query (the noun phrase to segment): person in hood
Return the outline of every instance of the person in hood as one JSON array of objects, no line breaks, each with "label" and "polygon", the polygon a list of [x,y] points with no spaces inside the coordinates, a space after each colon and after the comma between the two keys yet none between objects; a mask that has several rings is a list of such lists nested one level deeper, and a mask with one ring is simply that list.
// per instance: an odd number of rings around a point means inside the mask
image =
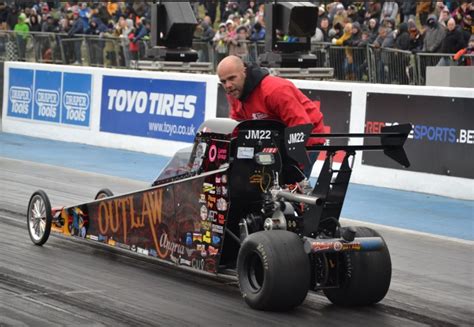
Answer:
[{"label": "person in hood", "polygon": [[431,53],[437,53],[441,51],[442,43],[446,35],[446,28],[441,25],[437,20],[437,17],[434,15],[430,15],[427,20],[427,28],[424,35],[424,42],[423,51]]},{"label": "person in hood", "polygon": [[[249,120],[266,119],[279,120],[289,127],[305,124],[313,124],[312,133],[325,133],[323,115],[320,111],[319,104],[308,99],[294,84],[287,80],[276,76],[270,76],[268,71],[254,64],[245,64],[238,56],[228,56],[221,61],[216,69],[219,80],[225,91],[230,105],[230,117],[238,121]],[[321,138],[316,139],[311,138],[308,144],[322,144],[326,141]],[[311,164],[310,167],[304,167],[305,176],[309,177],[312,168]],[[310,159],[315,162],[316,155]]]},{"label": "person in hood", "polygon": [[410,48],[410,35],[408,29],[408,23],[401,23],[399,26],[395,42],[395,46],[397,49],[404,50],[409,50]]},{"label": "person in hood", "polygon": [[27,18],[25,14],[21,13],[18,17],[18,23],[15,25],[14,30],[15,31],[18,45],[19,56],[20,60],[25,60],[26,52],[26,45],[29,34],[30,29],[28,24],[26,22]]}]

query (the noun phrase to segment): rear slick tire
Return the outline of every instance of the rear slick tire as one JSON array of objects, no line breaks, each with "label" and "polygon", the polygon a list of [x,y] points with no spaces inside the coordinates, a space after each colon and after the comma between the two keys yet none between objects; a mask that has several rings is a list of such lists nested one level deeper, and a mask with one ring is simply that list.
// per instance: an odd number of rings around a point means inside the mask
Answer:
[{"label": "rear slick tire", "polygon": [[[390,255],[384,240],[384,245],[382,249],[378,251],[358,252],[351,252],[341,253],[342,269],[340,273],[341,279],[340,284],[340,288],[330,289],[325,289],[324,293],[329,300],[334,304],[344,306],[361,306],[374,304],[382,300],[388,291],[390,285],[392,272]],[[355,237],[381,237],[379,233],[369,228],[363,227],[355,227],[356,233]]]},{"label": "rear slick tire", "polygon": [[287,311],[301,304],[306,297],[310,283],[310,264],[308,255],[304,252],[302,240],[296,233],[280,230],[257,232],[250,235],[245,239],[240,249],[237,262],[237,269],[240,291],[247,304],[254,309],[272,311]]}]

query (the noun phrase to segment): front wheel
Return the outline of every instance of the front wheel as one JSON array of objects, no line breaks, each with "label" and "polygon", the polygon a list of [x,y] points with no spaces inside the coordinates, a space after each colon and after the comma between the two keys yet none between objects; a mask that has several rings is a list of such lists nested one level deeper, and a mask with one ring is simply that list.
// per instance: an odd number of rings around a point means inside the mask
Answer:
[{"label": "front wheel", "polygon": [[[331,289],[325,289],[324,292],[327,297],[332,303],[344,306],[359,306],[375,304],[383,299],[388,291],[391,280],[391,258],[387,247],[384,241],[384,247],[380,251],[357,252],[351,252],[341,253],[341,257],[342,268],[340,272],[341,279],[339,288]],[[363,227],[355,227],[356,233],[355,237],[381,237],[379,233],[369,228]]]},{"label": "front wheel", "polygon": [[44,191],[38,190],[31,196],[28,207],[27,217],[27,221],[28,231],[31,239],[34,244],[40,246],[44,244],[48,240],[50,233],[52,221],[51,205],[48,197]]},{"label": "front wheel", "polygon": [[310,283],[310,265],[309,258],[303,248],[303,243],[300,237],[294,233],[281,230],[257,232],[247,236],[240,249],[237,262],[237,270],[240,290],[247,304],[254,309],[274,311],[287,311],[301,304],[306,297]]},{"label": "front wheel", "polygon": [[111,190],[107,188],[104,188],[99,190],[94,199],[95,200],[97,200],[105,198],[114,196],[113,192]]}]

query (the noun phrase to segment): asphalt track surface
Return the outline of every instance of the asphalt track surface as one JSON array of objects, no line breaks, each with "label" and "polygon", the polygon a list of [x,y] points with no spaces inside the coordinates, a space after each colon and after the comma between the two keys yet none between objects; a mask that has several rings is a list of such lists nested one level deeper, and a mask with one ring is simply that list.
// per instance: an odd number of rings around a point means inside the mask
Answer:
[{"label": "asphalt track surface", "polygon": [[[117,194],[146,187],[148,183],[19,160],[0,158],[0,326],[54,326],[58,325],[115,326],[159,325],[168,326],[215,326],[220,325],[247,326],[312,326],[316,325],[335,326],[400,326],[435,325],[439,326],[474,325],[474,311],[473,242],[405,232],[383,227],[376,227],[386,239],[392,256],[393,274],[391,287],[385,299],[380,303],[370,307],[350,309],[333,306],[324,296],[310,293],[302,306],[288,313],[273,313],[254,311],[245,305],[233,280],[209,278],[179,270],[151,259],[129,254],[89,242],[53,235],[43,247],[34,246],[30,241],[26,227],[25,211],[30,195],[39,188],[46,190],[53,205],[71,205],[90,200],[101,187],[110,187]],[[355,224],[346,220],[343,224]]]}]

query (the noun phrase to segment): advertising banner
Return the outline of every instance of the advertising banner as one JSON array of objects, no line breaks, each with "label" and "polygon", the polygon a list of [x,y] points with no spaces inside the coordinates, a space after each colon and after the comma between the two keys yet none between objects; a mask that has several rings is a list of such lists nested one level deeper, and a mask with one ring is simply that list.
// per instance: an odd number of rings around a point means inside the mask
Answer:
[{"label": "advertising banner", "polygon": [[[365,133],[379,133],[383,126],[409,122],[413,125],[413,129],[404,148],[412,165],[406,170],[443,175],[468,178],[474,178],[473,160],[474,156],[474,98],[462,98],[403,95],[368,93],[365,128]],[[381,153],[375,152],[363,152],[363,165],[400,169],[405,169]]]},{"label": "advertising banner", "polygon": [[62,123],[65,124],[80,126],[89,126],[91,107],[91,75],[72,73],[67,73],[65,72],[63,76],[62,110]]},{"label": "advertising banner", "polygon": [[73,125],[89,127],[90,121],[90,108],[91,88],[92,78],[90,74],[82,74],[28,69],[9,68],[9,91],[7,115],[11,117],[29,119],[51,123]]},{"label": "advertising banner", "polygon": [[33,119],[58,123],[60,122],[60,101],[62,72],[44,71],[36,71],[35,76],[35,99],[33,109]]},{"label": "advertising banner", "polygon": [[103,76],[100,131],[106,132],[185,142],[193,142],[196,131],[204,120],[206,100],[206,82],[200,82],[137,78],[108,76]]},{"label": "advertising banner", "polygon": [[32,117],[33,92],[34,84],[34,71],[29,69],[24,69],[10,68],[9,73],[9,81],[8,106],[7,115],[13,117],[31,119]]}]

